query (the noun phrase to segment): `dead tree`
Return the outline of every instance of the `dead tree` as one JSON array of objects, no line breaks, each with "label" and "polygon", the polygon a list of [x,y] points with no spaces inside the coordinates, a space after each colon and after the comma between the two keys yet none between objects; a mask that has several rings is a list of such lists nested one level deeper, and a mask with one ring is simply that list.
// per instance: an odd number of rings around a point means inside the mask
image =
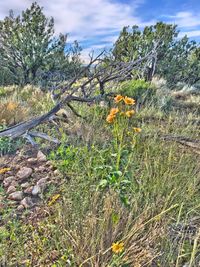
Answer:
[{"label": "dead tree", "polygon": [[[39,125],[50,120],[63,106],[67,105],[73,112],[78,114],[74,109],[72,105],[73,102],[91,103],[92,102],[99,101],[106,96],[105,91],[105,87],[109,82],[114,81],[122,81],[126,79],[134,69],[140,69],[143,62],[148,60],[153,57],[155,53],[155,49],[154,49],[144,57],[130,62],[120,62],[112,61],[108,64],[102,64],[103,61],[102,56],[104,55],[104,51],[96,57],[91,56],[89,64],[84,68],[70,81],[65,86],[55,88],[52,92],[52,96],[55,102],[55,106],[51,110],[45,114],[29,120],[18,124],[8,128],[0,132],[0,137],[8,137],[13,139],[19,137],[23,137],[27,139],[31,144],[35,145],[34,137],[39,137],[56,143],[59,141],[46,135],[47,134],[30,131]],[[75,86],[76,82],[86,73],[88,73],[84,80],[79,86]],[[99,86],[99,95],[95,96],[93,93],[96,86]]]}]

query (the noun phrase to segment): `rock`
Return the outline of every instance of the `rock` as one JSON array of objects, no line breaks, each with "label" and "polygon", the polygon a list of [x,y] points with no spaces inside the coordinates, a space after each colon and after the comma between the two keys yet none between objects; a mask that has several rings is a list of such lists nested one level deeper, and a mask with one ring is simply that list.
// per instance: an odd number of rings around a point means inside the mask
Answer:
[{"label": "rock", "polygon": [[31,208],[35,205],[34,204],[31,198],[32,197],[26,197],[20,202],[21,206],[22,204],[26,209]]},{"label": "rock", "polygon": [[42,192],[41,187],[39,185],[35,185],[32,190],[32,195],[35,196],[36,196]]},{"label": "rock", "polygon": [[59,170],[57,169],[53,172],[55,176],[59,176],[60,174]]},{"label": "rock", "polygon": [[37,159],[39,162],[43,162],[47,161],[46,155],[40,151],[38,151],[37,158]]},{"label": "rock", "polygon": [[10,176],[6,178],[5,178],[3,182],[4,187],[8,187],[15,178],[14,176]]},{"label": "rock", "polygon": [[16,191],[16,187],[11,185],[8,187],[6,194],[7,192],[8,195]]},{"label": "rock", "polygon": [[44,172],[47,168],[44,166],[39,166],[38,169],[39,172]]},{"label": "rock", "polygon": [[17,208],[17,211],[23,211],[24,210],[24,206],[23,205],[19,205]]},{"label": "rock", "polygon": [[32,193],[32,195],[36,196],[37,195],[43,192],[46,188],[48,184],[48,177],[44,178],[41,178],[33,188]]},{"label": "rock", "polygon": [[33,170],[31,168],[27,167],[23,167],[18,171],[17,176],[20,180],[28,179],[26,178],[30,177],[33,172]]},{"label": "rock", "polygon": [[1,202],[0,203],[0,213],[4,211],[5,209],[5,204]]},{"label": "rock", "polygon": [[13,180],[10,185],[10,186],[14,186],[15,187],[19,186],[18,182],[15,180]]},{"label": "rock", "polygon": [[25,195],[26,194],[32,194],[33,186],[31,186],[27,188],[24,190]]},{"label": "rock", "polygon": [[21,201],[23,198],[23,192],[21,191],[17,191],[12,193],[8,196],[8,199],[16,201]]},{"label": "rock", "polygon": [[48,166],[48,169],[52,171],[56,170],[54,169],[56,168],[52,165]]},{"label": "rock", "polygon": [[27,163],[28,162],[32,164],[35,164],[37,162],[37,158],[31,158],[27,159]]},{"label": "rock", "polygon": [[9,171],[5,173],[8,174],[6,175],[13,176],[13,171]]},{"label": "rock", "polygon": [[21,183],[21,188],[24,189],[28,188],[29,186],[30,188],[30,184],[27,182],[22,184]]},{"label": "rock", "polygon": [[42,179],[38,180],[37,185],[42,186],[40,185],[44,185],[48,183],[48,177],[44,177],[46,178],[40,178]]}]

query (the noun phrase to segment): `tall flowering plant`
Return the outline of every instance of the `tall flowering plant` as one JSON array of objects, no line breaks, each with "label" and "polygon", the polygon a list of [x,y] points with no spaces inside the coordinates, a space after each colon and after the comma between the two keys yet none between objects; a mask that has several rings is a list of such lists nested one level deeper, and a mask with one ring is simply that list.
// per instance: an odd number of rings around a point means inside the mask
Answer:
[{"label": "tall flowering plant", "polygon": [[[140,133],[141,129],[137,127],[133,127],[131,130],[131,120],[136,112],[134,108],[136,101],[132,98],[126,96],[118,95],[114,98],[114,104],[106,118],[106,122],[112,126],[113,139],[114,145],[114,153],[111,154],[115,159],[110,172],[106,178],[101,181],[100,186],[103,187],[111,188],[118,192],[123,203],[129,205],[127,190],[130,186],[131,181],[127,177],[128,168],[130,164],[133,149],[135,144],[135,140],[136,134]],[[129,141],[130,138],[126,138],[131,137],[131,145]],[[126,154],[125,158],[122,157]]]}]

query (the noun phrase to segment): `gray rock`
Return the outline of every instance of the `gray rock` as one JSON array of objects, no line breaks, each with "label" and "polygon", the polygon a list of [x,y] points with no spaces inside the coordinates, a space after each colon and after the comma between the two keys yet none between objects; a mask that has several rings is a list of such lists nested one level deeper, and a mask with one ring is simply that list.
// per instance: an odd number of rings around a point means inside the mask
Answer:
[{"label": "gray rock", "polygon": [[15,188],[19,186],[19,183],[18,182],[14,180],[14,182],[13,180],[9,186],[10,187],[11,186],[15,187]]},{"label": "gray rock", "polygon": [[39,186],[44,185],[48,183],[48,177],[44,177],[46,178],[40,178],[42,179],[38,180],[37,185],[41,185]]},{"label": "gray rock", "polygon": [[11,185],[8,187],[6,194],[7,192],[8,195],[16,191],[16,187]]},{"label": "gray rock", "polygon": [[42,192],[41,187],[39,185],[35,185],[32,190],[32,195],[35,196],[36,196]]},{"label": "gray rock", "polygon": [[31,158],[27,159],[27,163],[28,162],[32,164],[35,164],[37,162],[37,158]]},{"label": "gray rock", "polygon": [[47,161],[46,155],[40,151],[38,151],[37,158],[37,159],[39,162],[43,162]]},{"label": "gray rock", "polygon": [[24,206],[23,205],[19,205],[17,208],[17,211],[23,211],[24,210]]},{"label": "gray rock", "polygon": [[12,193],[8,196],[8,199],[16,201],[21,201],[23,198],[23,192],[21,191],[17,191]]},{"label": "gray rock", "polygon": [[46,170],[47,168],[44,166],[39,166],[38,169],[39,172],[42,172]]},{"label": "gray rock", "polygon": [[21,188],[24,189],[28,188],[29,186],[30,188],[30,184],[27,182],[22,184],[21,183]]},{"label": "gray rock", "polygon": [[55,176],[59,176],[60,174],[59,170],[57,169],[55,170],[53,171],[55,172],[53,172]]},{"label": "gray rock", "polygon": [[35,205],[34,204],[31,198],[32,197],[26,197],[20,202],[21,206],[22,204],[26,209],[31,208]]},{"label": "gray rock", "polygon": [[25,195],[26,194],[32,194],[33,186],[31,186],[27,188],[24,190]]},{"label": "gray rock", "polygon": [[45,190],[49,183],[48,181],[48,177],[44,178],[41,178],[33,188],[32,193],[32,195],[36,196],[37,195],[41,193]]},{"label": "gray rock", "polygon": [[23,167],[17,172],[17,176],[20,180],[24,180],[30,177],[33,172],[33,170],[31,168],[27,167]]},{"label": "gray rock", "polygon": [[6,187],[8,187],[11,183],[12,182],[16,179],[15,178],[14,176],[10,176],[6,178],[5,178],[3,182],[3,186]]}]

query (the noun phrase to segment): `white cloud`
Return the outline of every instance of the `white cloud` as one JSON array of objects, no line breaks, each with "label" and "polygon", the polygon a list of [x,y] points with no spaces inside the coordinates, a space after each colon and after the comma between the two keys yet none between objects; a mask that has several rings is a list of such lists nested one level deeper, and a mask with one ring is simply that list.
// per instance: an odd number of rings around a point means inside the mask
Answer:
[{"label": "white cloud", "polygon": [[[116,0],[42,0],[38,0],[39,4],[44,7],[44,13],[48,16],[54,17],[56,33],[69,33],[68,41],[71,42],[75,40],[84,43],[87,48],[84,52],[85,53],[94,49],[99,49],[110,46],[115,42],[123,26],[132,25],[136,24],[142,27],[157,22],[153,19],[146,21],[142,19],[142,14],[137,14],[137,8],[143,4],[146,0],[132,0],[128,3],[123,3]],[[163,17],[169,22],[178,24],[183,31],[180,35],[184,35],[187,31],[187,35],[192,37],[199,36],[200,17],[200,13],[195,14],[187,11],[188,12],[178,12],[173,16],[168,15]],[[0,19],[3,19],[8,13],[11,8],[14,10],[15,14],[19,14],[23,10],[30,6],[34,0],[0,0]]]},{"label": "white cloud", "polygon": [[184,12],[179,12],[177,13],[173,16],[166,16],[164,17],[170,18],[171,22],[178,24],[179,27],[184,28],[191,28],[195,27],[200,26],[200,13],[195,13],[186,11]]},{"label": "white cloud", "polygon": [[[138,0],[132,1],[132,4],[119,3],[119,2],[111,0],[48,0],[38,0],[38,3],[44,7],[44,11],[46,15],[54,17],[55,21],[56,32],[69,33],[70,35],[70,40],[74,39],[83,40],[106,34],[112,35],[119,31],[123,26],[136,24],[140,25],[145,24],[140,18],[135,15],[137,7],[145,0]],[[0,18],[3,18],[8,12],[12,8],[17,13],[31,5],[31,0],[0,0],[1,4]]]},{"label": "white cloud", "polygon": [[186,35],[188,35],[186,36],[190,38],[193,37],[200,37],[200,30],[195,30],[193,31],[189,31],[187,32],[183,31],[179,33],[179,37],[181,38],[185,36]]},{"label": "white cloud", "polygon": [[[88,49],[84,49],[83,53],[83,57],[86,57],[86,54],[93,49],[98,49],[113,45],[111,44],[116,40],[119,33],[123,26],[132,25],[136,24],[141,26],[149,24],[149,22],[144,22],[140,17],[136,16],[136,9],[146,0],[134,0],[129,4],[121,3],[115,0],[42,0],[38,0],[37,2],[44,7],[44,13],[49,17],[53,17],[55,21],[56,34],[61,33],[69,33],[68,42],[76,40],[80,42],[88,42]],[[30,6],[33,0],[0,0],[0,11],[0,19],[3,19],[10,9],[12,8],[15,14],[19,14],[23,10]],[[101,44],[97,44],[98,40],[100,40]]]}]

